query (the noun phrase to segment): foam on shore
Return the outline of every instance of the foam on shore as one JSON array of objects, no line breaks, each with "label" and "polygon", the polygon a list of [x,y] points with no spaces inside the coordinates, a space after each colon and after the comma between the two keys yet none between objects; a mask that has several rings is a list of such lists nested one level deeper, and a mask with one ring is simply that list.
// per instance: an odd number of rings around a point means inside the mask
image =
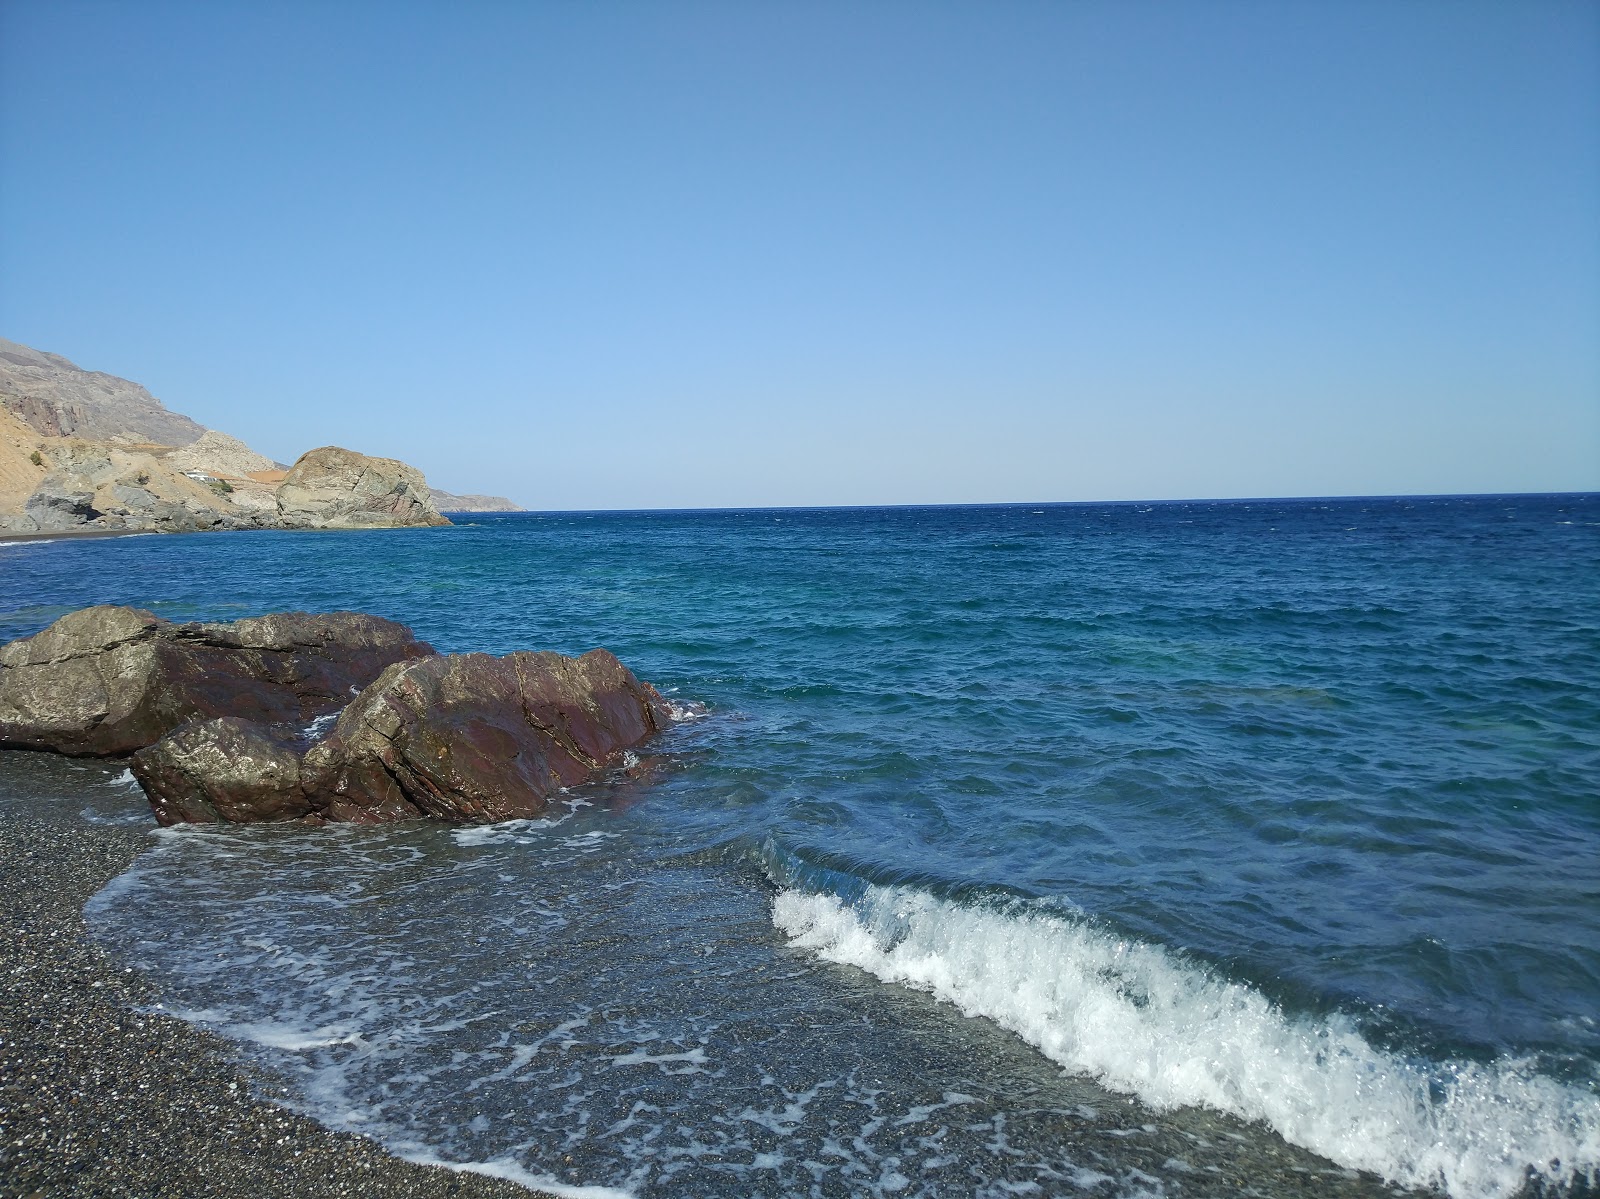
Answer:
[{"label": "foam on shore", "polygon": [[568,1184],[543,1174],[528,1171],[511,1158],[501,1158],[479,1162],[455,1162],[442,1159],[425,1152],[400,1152],[402,1159],[421,1165],[442,1167],[458,1173],[473,1174],[502,1179],[560,1199],[636,1199],[631,1192],[606,1186]]}]

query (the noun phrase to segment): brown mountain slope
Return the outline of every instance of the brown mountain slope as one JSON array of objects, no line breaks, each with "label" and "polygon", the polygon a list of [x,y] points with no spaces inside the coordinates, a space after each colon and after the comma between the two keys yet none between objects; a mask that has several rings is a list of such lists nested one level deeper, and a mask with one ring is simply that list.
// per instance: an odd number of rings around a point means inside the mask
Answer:
[{"label": "brown mountain slope", "polygon": [[21,510],[27,497],[39,484],[48,472],[41,456],[41,464],[35,464],[30,456],[39,451],[43,441],[38,433],[7,408],[0,407],[0,514]]},{"label": "brown mountain slope", "polygon": [[108,374],[83,370],[65,358],[0,338],[0,405],[44,436],[73,437],[98,441],[124,441],[186,446],[200,438],[207,430],[192,419],[170,411],[141,385]]}]

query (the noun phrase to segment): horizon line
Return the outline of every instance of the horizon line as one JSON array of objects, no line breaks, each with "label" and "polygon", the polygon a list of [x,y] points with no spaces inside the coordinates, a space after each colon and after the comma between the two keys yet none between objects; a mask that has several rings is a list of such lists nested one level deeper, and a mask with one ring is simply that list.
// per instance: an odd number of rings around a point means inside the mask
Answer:
[{"label": "horizon line", "polygon": [[1600,498],[1600,490],[1550,491],[1416,493],[1209,497],[1153,499],[995,501],[955,502],[907,502],[840,504],[713,505],[690,507],[610,508],[521,508],[511,512],[494,510],[456,512],[461,516],[504,516],[562,514],[605,514],[812,511],[915,509],[1006,508],[1216,504],[1344,502],[1364,500],[1371,501],[1557,498]]}]

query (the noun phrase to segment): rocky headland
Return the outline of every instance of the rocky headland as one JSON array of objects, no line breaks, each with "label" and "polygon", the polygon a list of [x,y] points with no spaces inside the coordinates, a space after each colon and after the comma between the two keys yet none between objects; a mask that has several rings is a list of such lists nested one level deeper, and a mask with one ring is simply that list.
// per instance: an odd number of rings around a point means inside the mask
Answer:
[{"label": "rocky headland", "polygon": [[[169,410],[142,386],[108,374],[83,370],[64,358],[0,338],[0,535],[147,531],[172,532],[261,528],[318,529],[448,525],[421,471],[398,460],[372,457],[336,446],[310,450],[289,467],[258,454],[238,440]],[[510,501],[494,497],[440,494],[467,505],[454,510],[491,511],[519,510]]]},{"label": "rocky headland", "polygon": [[274,821],[378,823],[426,817],[466,824],[540,815],[557,792],[594,776],[670,723],[672,713],[662,697],[602,648],[574,658],[546,652],[439,654],[400,624],[360,613],[280,613],[228,623],[173,624],[141,609],[101,605],[68,614],[38,633],[0,647],[0,748],[42,750],[78,756],[131,756],[131,767],[160,824]]},{"label": "rocky headland", "polygon": [[433,487],[431,494],[435,507],[442,513],[520,512],[527,510],[504,497],[475,494],[455,494]]},{"label": "rocky headland", "polygon": [[305,452],[278,484],[275,492],[278,525],[289,528],[365,528],[419,525],[441,525],[450,523],[434,505],[421,471],[397,460],[371,457],[337,447],[325,447]]}]

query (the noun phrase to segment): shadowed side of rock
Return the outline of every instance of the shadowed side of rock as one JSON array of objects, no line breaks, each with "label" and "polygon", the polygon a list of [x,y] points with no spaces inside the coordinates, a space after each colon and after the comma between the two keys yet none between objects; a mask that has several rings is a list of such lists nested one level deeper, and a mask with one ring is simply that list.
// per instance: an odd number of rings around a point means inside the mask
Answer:
[{"label": "shadowed side of rock", "polygon": [[392,663],[433,655],[433,650],[397,622],[357,613],[282,613],[225,624],[174,624],[141,609],[100,605],[66,615],[38,634],[0,647],[0,747],[49,750],[79,756],[124,755],[154,743],[186,722],[229,715],[268,724],[300,724],[339,709]]}]

